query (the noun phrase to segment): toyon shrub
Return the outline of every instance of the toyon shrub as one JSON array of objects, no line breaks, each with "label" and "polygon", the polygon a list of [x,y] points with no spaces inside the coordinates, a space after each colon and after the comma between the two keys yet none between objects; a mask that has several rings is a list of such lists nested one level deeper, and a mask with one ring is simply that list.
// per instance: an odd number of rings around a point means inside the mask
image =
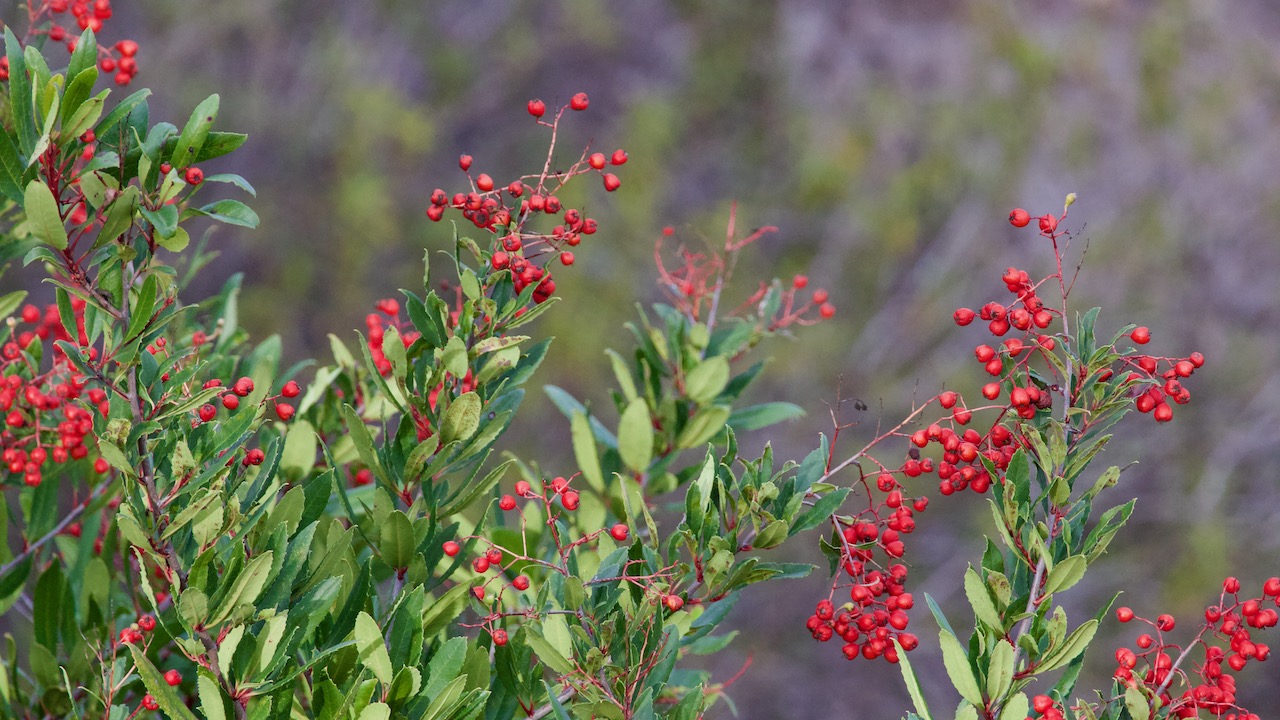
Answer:
[{"label": "toyon shrub", "polygon": [[[551,342],[532,333],[557,303],[556,273],[568,271],[600,230],[594,218],[560,200],[569,182],[625,191],[625,150],[557,154],[559,123],[591,106],[584,92],[559,105],[531,99],[526,111],[550,138],[543,168],[519,177],[492,177],[464,154],[455,188],[430,191],[425,214],[454,228],[439,282],[379,300],[354,336],[330,335],[332,358],[284,369],[278,338],[255,343],[237,323],[238,280],[197,304],[180,293],[208,257],[188,236],[192,220],[255,227],[258,216],[239,199],[201,200],[211,185],[253,195],[247,180],[201,166],[238,148],[246,136],[216,128],[219,96],[202,101],[181,126],[150,119],[145,89],[118,101],[95,87],[102,75],[123,86],[135,72],[136,43],[98,44],[110,1],[31,3],[25,38],[5,29],[3,131],[0,135],[0,259],[43,269],[55,301],[39,308],[20,289],[0,294],[0,400],[4,501],[0,509],[0,610],[9,633],[0,649],[0,707],[6,717],[53,718],[699,718],[723,700],[731,679],[711,677],[693,658],[723,649],[734,636],[719,629],[747,585],[807,575],[811,566],[768,559],[783,542],[817,543],[828,562],[830,591],[794,622],[850,660],[898,663],[918,718],[932,718],[907,656],[934,636],[916,631],[923,606],[935,617],[946,674],[960,699],[956,718],[1257,718],[1236,702],[1236,681],[1271,654],[1262,632],[1276,625],[1280,580],[1226,580],[1202,618],[1182,619],[1121,606],[1113,617],[1140,632],[1114,655],[1113,682],[1093,693],[1075,693],[1086,650],[1112,605],[1071,621],[1058,601],[1104,553],[1135,507],[1110,500],[1122,469],[1093,467],[1113,424],[1133,411],[1170,422],[1204,356],[1152,354],[1145,326],[1099,334],[1099,311],[1069,307],[1067,207],[1060,216],[1013,210],[1008,219],[1043,247],[1049,272],[1006,268],[988,303],[953,314],[975,341],[972,389],[943,391],[848,447],[852,426],[839,424],[800,463],[740,455],[736,437],[803,414],[793,403],[742,401],[765,364],[755,356],[762,341],[835,316],[829,294],[800,275],[734,298],[728,285],[738,254],[776,229],[740,233],[731,214],[723,245],[677,245],[669,228],[656,243],[656,279],[666,297],[631,324],[633,347],[604,351],[616,380],[609,407],[591,409],[558,387],[542,388],[561,412],[573,464],[556,468],[504,452],[503,439]],[[989,496],[991,539],[963,576],[973,620],[953,625],[926,594],[913,592],[909,539],[935,492],[943,497],[968,491]]]}]

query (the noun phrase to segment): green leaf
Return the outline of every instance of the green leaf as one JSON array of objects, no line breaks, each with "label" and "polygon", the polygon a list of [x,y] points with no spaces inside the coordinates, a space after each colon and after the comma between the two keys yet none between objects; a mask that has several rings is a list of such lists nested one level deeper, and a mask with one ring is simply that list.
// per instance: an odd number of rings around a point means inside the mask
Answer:
[{"label": "green leaf", "polygon": [[197,716],[188,709],[182,699],[177,689],[166,682],[163,675],[151,662],[141,648],[131,643],[129,647],[137,671],[147,690],[156,700],[161,711],[172,720],[197,720]]},{"label": "green leaf", "polygon": [[851,489],[847,487],[842,487],[831,491],[822,497],[803,513],[798,516],[791,526],[789,536],[793,536],[799,533],[817,526],[823,523],[841,507]]},{"label": "green leaf", "polygon": [[223,223],[253,229],[259,226],[260,220],[256,212],[240,201],[232,199],[223,199],[199,208],[196,212]]},{"label": "green leaf", "polygon": [[[194,162],[199,163],[228,154],[239,148],[247,139],[247,135],[240,133],[217,131],[213,131],[208,134],[203,146],[197,154]],[[206,182],[211,178],[206,177]]]},{"label": "green leaf", "polygon": [[1048,572],[1045,589],[1045,596],[1058,592],[1066,590],[1075,585],[1083,576],[1087,568],[1086,558],[1082,555],[1072,555],[1057,563],[1053,569]]},{"label": "green leaf", "polygon": [[572,444],[575,460],[579,469],[592,487],[598,491],[604,491],[604,479],[597,448],[590,423],[585,413],[581,412],[574,412],[571,417],[571,434]]},{"label": "green leaf", "polygon": [[32,88],[27,69],[23,47],[8,25],[4,29],[6,53],[9,63],[9,100],[14,127],[19,141],[19,146],[24,154],[30,156],[37,143],[37,134],[32,106]]},{"label": "green leaf", "polygon": [[622,356],[611,349],[606,349],[605,352],[609,359],[620,390],[629,403],[637,397],[637,392],[631,372]]},{"label": "green leaf", "polygon": [[441,444],[447,444],[454,441],[464,441],[472,437],[478,428],[482,411],[482,402],[478,394],[474,392],[468,392],[458,397],[451,402],[440,423]]},{"label": "green leaf", "polygon": [[[69,122],[78,109],[91,95],[92,89],[98,78],[98,71],[96,66],[91,64],[87,67],[74,73],[69,70],[67,77],[71,78],[64,91],[60,110],[62,129],[62,144],[68,143],[76,139],[79,134],[83,134],[83,130],[78,134],[71,132],[69,128]],[[81,49],[77,46],[77,52]]]},{"label": "green leaf", "polygon": [[995,606],[979,573],[971,565],[966,571],[963,582],[966,595],[978,619],[993,629],[1003,633],[1004,627],[1004,622],[1000,614]]},{"label": "green leaf", "polygon": [[230,184],[236,186],[250,195],[256,197],[256,189],[244,178],[238,174],[230,173],[221,173],[204,177],[204,183],[212,182]]},{"label": "green leaf", "polygon": [[927,705],[921,687],[908,658],[908,653],[899,643],[897,639],[893,637],[892,641],[897,653],[899,665],[907,688],[908,694],[911,699],[917,716],[922,720],[931,720]]},{"label": "green leaf", "polygon": [[58,203],[49,187],[40,180],[32,180],[25,188],[23,205],[27,216],[29,230],[36,239],[58,250],[65,250],[68,244],[67,233],[59,214]]},{"label": "green leaf", "polygon": [[1023,720],[1028,717],[1030,708],[1028,699],[1025,693],[1019,692],[1012,696],[1002,707],[997,720]]},{"label": "green leaf", "polygon": [[242,606],[251,606],[257,599],[271,578],[273,551],[268,550],[254,557],[237,576],[234,584],[224,597],[214,612],[210,621],[211,625],[220,625]]},{"label": "green leaf", "polygon": [[0,320],[3,320],[11,315],[22,303],[28,294],[26,290],[18,290],[7,293],[0,297]]},{"label": "green leaf", "polygon": [[110,90],[104,90],[80,104],[73,114],[64,122],[62,131],[66,136],[75,138],[82,135],[97,123],[103,112],[107,96],[110,94]]},{"label": "green leaf", "polygon": [[1048,652],[1037,669],[1037,674],[1054,670],[1067,664],[1084,651],[1095,635],[1098,627],[1098,620],[1090,619],[1075,629],[1058,648]]},{"label": "green leaf", "polygon": [[21,182],[24,171],[24,167],[18,155],[18,151],[8,133],[0,130],[0,194],[17,204],[22,204],[24,197]]},{"label": "green leaf", "polygon": [[457,378],[465,377],[468,367],[468,357],[465,343],[459,335],[453,335],[448,340],[442,351],[441,362],[449,373]]},{"label": "green leaf", "polygon": [[124,337],[126,342],[136,339],[152,321],[158,292],[158,277],[153,272],[146,277],[131,310],[130,322]]},{"label": "green leaf", "polygon": [[715,399],[728,383],[730,371],[728,359],[723,356],[715,356],[703,361],[685,376],[685,394],[688,398],[701,405]]},{"label": "green leaf", "polygon": [[953,634],[944,629],[939,632],[939,640],[943,656],[945,669],[953,685],[963,698],[976,706],[983,705],[982,694],[966,653],[959,641]]},{"label": "green leaf", "polygon": [[171,156],[171,164],[174,169],[180,170],[194,163],[199,155],[209,135],[210,130],[218,112],[220,99],[217,94],[213,94],[200,103],[193,111],[178,139]]},{"label": "green leaf", "polygon": [[179,219],[177,208],[173,205],[165,205],[158,210],[153,210],[143,206],[139,206],[138,211],[154,228],[157,234],[163,237],[173,236],[177,231]]},{"label": "green leaf", "polygon": [[524,625],[521,630],[525,636],[525,641],[540,661],[553,671],[562,675],[568,675],[574,672],[574,667],[572,663],[539,633],[528,625]]},{"label": "green leaf", "polygon": [[1148,720],[1152,714],[1150,708],[1147,698],[1135,687],[1127,687],[1124,693],[1124,700],[1126,708],[1132,720]]},{"label": "green leaf", "polygon": [[628,405],[620,419],[618,433],[619,453],[624,464],[633,471],[642,472],[647,468],[652,458],[654,432],[647,402],[642,398],[637,398]]},{"label": "green leaf", "polygon": [[[1011,689],[1015,671],[1016,653],[1014,646],[1006,638],[1000,638],[990,652],[990,661],[986,681],[987,697],[997,701],[1001,698]],[[1020,720],[1024,716],[1018,716]]]},{"label": "green leaf", "polygon": [[380,538],[379,551],[384,562],[394,569],[401,570],[406,569],[416,554],[416,541],[413,527],[407,516],[401,510],[396,510],[389,517],[386,522],[382,525]]},{"label": "green leaf", "polygon": [[373,674],[379,681],[387,685],[391,683],[393,678],[392,665],[382,632],[376,621],[367,612],[361,611],[357,617],[354,632],[359,659]]},{"label": "green leaf", "polygon": [[756,430],[771,426],[783,422],[799,418],[805,415],[804,409],[792,403],[784,402],[768,402],[733,411],[727,422],[735,431],[740,432]]},{"label": "green leaf", "polygon": [[95,248],[115,240],[132,226],[135,212],[138,208],[140,192],[137,187],[131,185],[120,193],[107,207],[106,216],[102,227],[94,244]]},{"label": "green leaf", "polygon": [[696,447],[709,441],[724,429],[725,424],[731,413],[731,409],[724,405],[710,405],[702,408],[693,416],[681,431],[676,441],[676,446],[681,449]]},{"label": "green leaf", "polygon": [[197,677],[197,689],[200,701],[200,706],[204,713],[206,720],[226,720],[224,701],[224,694],[210,671],[200,667]]}]

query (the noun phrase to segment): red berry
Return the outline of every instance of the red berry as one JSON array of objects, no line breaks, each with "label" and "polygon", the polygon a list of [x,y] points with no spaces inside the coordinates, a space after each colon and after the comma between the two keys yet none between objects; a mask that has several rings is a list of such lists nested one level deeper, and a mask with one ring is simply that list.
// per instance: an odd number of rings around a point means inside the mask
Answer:
[{"label": "red berry", "polygon": [[1130,337],[1135,344],[1144,345],[1150,341],[1151,337],[1149,328],[1143,326],[1139,326],[1130,333]]},{"label": "red berry", "polygon": [[490,563],[486,556],[476,557],[472,562],[472,566],[475,572],[480,573],[485,573],[490,567]]},{"label": "red berry", "polygon": [[295,408],[291,404],[277,402],[275,406],[275,412],[280,420],[286,422],[294,416],[295,412]]},{"label": "red berry", "polygon": [[827,302],[829,295],[824,289],[819,289],[814,291],[812,299],[813,303],[820,304]]},{"label": "red berry", "polygon": [[222,396],[221,402],[226,409],[231,410],[238,408],[239,402],[239,398],[233,394],[229,393]]},{"label": "red berry", "polygon": [[617,166],[625,164],[628,159],[627,153],[621,149],[618,149],[610,156],[610,164]]},{"label": "red berry", "polygon": [[503,495],[499,502],[499,507],[505,511],[510,511],[515,509],[517,503],[514,497],[510,495]]},{"label": "red berry", "polygon": [[621,184],[620,179],[615,175],[611,173],[605,173],[603,179],[603,183],[606,191],[612,192],[619,188]]},{"label": "red berry", "polygon": [[196,166],[192,166],[187,168],[184,174],[184,179],[188,185],[198,185],[202,183],[204,179],[204,174],[202,170]]},{"label": "red berry", "polygon": [[454,557],[460,552],[461,546],[455,541],[450,540],[443,543],[442,549],[445,555],[450,557]]},{"label": "red berry", "polygon": [[528,577],[524,575],[520,575],[512,580],[512,585],[516,590],[523,591],[527,590],[530,585],[530,581]]},{"label": "red berry", "polygon": [[593,169],[599,170],[604,168],[607,162],[604,154],[596,152],[589,156],[588,163]]},{"label": "red berry", "polygon": [[100,457],[94,461],[94,469],[97,474],[104,474],[110,469],[110,465],[104,458]]},{"label": "red berry", "polygon": [[464,171],[469,170],[472,164],[473,160],[472,156],[464,154],[459,157],[459,167]]},{"label": "red berry", "polygon": [[959,308],[953,312],[953,321],[959,326],[966,326],[973,322],[976,315],[973,310],[966,308]]},{"label": "red berry", "polygon": [[684,606],[684,601],[680,596],[673,594],[664,596],[663,601],[668,610],[675,612],[680,610]]},{"label": "red berry", "polygon": [[148,632],[152,631],[156,625],[156,619],[151,615],[147,614],[142,616],[138,620],[138,625],[143,631]]},{"label": "red berry", "polygon": [[371,484],[374,478],[371,470],[365,468],[356,472],[353,482],[357,486],[362,486]]},{"label": "red berry", "polygon": [[135,41],[129,40],[122,40],[116,43],[116,49],[122,57],[130,58],[135,56],[138,50],[138,45]]},{"label": "red berry", "polygon": [[569,251],[564,251],[560,253],[560,260],[563,266],[569,266],[573,265],[575,261],[575,257],[573,253]]},{"label": "red berry", "polygon": [[493,630],[492,636],[493,642],[495,646],[503,646],[507,644],[509,640],[507,632],[501,629]]},{"label": "red berry", "polygon": [[1030,223],[1030,216],[1028,212],[1021,208],[1017,208],[1009,213],[1009,222],[1016,227],[1024,227]]},{"label": "red berry", "polygon": [[1263,584],[1263,593],[1268,596],[1275,597],[1280,597],[1280,577],[1271,577]]},{"label": "red berry", "polygon": [[570,106],[572,110],[579,111],[585,110],[589,105],[589,100],[588,95],[584,92],[579,92],[572,97],[570,101]]},{"label": "red berry", "polygon": [[824,319],[831,319],[836,314],[836,310],[835,306],[829,303],[823,303],[819,308],[819,315]]},{"label": "red berry", "polygon": [[518,480],[515,485],[515,493],[519,496],[524,497],[530,495],[531,487],[527,480]]},{"label": "red berry", "polygon": [[544,102],[539,99],[534,99],[527,102],[527,109],[530,115],[536,118],[540,118],[546,113],[546,107]]},{"label": "red berry", "polygon": [[170,669],[164,674],[164,678],[167,684],[171,686],[176,686],[182,683],[182,675],[175,669]]},{"label": "red berry", "polygon": [[1157,617],[1156,622],[1157,628],[1163,632],[1171,631],[1175,626],[1175,619],[1170,614],[1162,614]]},{"label": "red berry", "polygon": [[482,192],[489,192],[493,190],[494,186],[494,182],[490,176],[482,173],[476,178],[476,188]]},{"label": "red berry", "polygon": [[239,397],[245,397],[252,393],[254,389],[254,382],[248,377],[240,377],[232,387],[232,392]]},{"label": "red berry", "polygon": [[609,531],[610,536],[615,540],[622,543],[628,539],[629,529],[627,525],[623,523],[619,523],[612,526]]},{"label": "red berry", "polygon": [[294,398],[300,394],[300,386],[294,381],[289,381],[282,387],[281,394],[287,398]]},{"label": "red berry", "polygon": [[1051,214],[1047,214],[1039,218],[1039,227],[1042,233],[1051,234],[1056,230],[1058,222],[1057,218]]},{"label": "red berry", "polygon": [[570,490],[562,494],[562,503],[565,508],[570,511],[576,510],[579,506],[580,500],[579,494],[575,491]]},{"label": "red berry", "polygon": [[158,701],[150,694],[145,694],[141,703],[143,708],[150,711],[154,711],[159,709]]},{"label": "red berry", "polygon": [[1036,695],[1032,701],[1032,706],[1035,712],[1041,714],[1045,713],[1055,705],[1052,698],[1046,695]]},{"label": "red berry", "polygon": [[1126,623],[1131,621],[1135,618],[1135,614],[1132,609],[1126,606],[1122,606],[1116,610],[1116,617],[1119,622]]}]

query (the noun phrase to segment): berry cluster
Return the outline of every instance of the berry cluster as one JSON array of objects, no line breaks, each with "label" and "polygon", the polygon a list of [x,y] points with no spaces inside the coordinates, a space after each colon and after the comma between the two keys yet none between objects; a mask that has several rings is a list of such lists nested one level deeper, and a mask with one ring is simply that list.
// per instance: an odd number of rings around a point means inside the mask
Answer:
[{"label": "berry cluster", "polygon": [[[450,194],[438,188],[432,192],[426,214],[433,221],[440,221],[448,210],[456,210],[470,223],[493,234],[495,243],[488,261],[493,273],[509,272],[517,293],[532,285],[534,302],[542,303],[554,294],[555,284],[547,265],[554,258],[567,267],[576,261],[570,248],[578,246],[583,237],[597,233],[598,224],[581,209],[564,207],[558,194],[568,181],[577,176],[592,173],[600,174],[605,191],[613,192],[622,184],[615,174],[604,171],[608,165],[619,166],[627,162],[627,153],[620,149],[609,155],[583,152],[582,156],[565,170],[551,170],[560,119],[567,110],[582,111],[589,106],[586,93],[578,93],[548,121],[542,119],[548,110],[542,100],[531,100],[526,108],[540,125],[550,128],[552,137],[544,167],[539,174],[521,176],[501,186],[487,173],[472,174],[473,157],[462,154],[458,164],[470,182],[470,191]],[[554,228],[539,230],[534,228],[530,221],[539,216],[553,219]]]},{"label": "berry cluster", "polygon": [[[0,348],[0,411],[5,419],[0,434],[0,455],[7,473],[21,476],[25,485],[36,486],[41,483],[49,465],[60,465],[88,458],[91,450],[95,411],[105,417],[109,408],[106,392],[99,388],[87,388],[88,380],[75,369],[57,346],[52,346],[50,369],[41,370],[38,359],[44,352],[42,342],[71,339],[63,325],[56,305],[47,306],[43,312],[34,305],[25,305],[18,316],[9,321],[9,337]],[[77,298],[71,302],[83,343],[84,301]],[[109,469],[107,462],[98,456],[92,466],[100,475]],[[30,329],[18,329],[31,324]]]},{"label": "berry cluster", "polygon": [[[1161,614],[1153,621],[1140,617],[1129,607],[1119,607],[1115,615],[1120,622],[1140,621],[1150,626],[1155,633],[1144,632],[1135,639],[1136,650],[1126,647],[1119,648],[1114,655],[1117,665],[1114,676],[1127,687],[1136,688],[1180,719],[1196,717],[1201,709],[1228,720],[1256,720],[1258,716],[1237,705],[1235,673],[1242,671],[1251,661],[1263,662],[1271,655],[1269,645],[1255,641],[1253,632],[1275,626],[1280,616],[1274,607],[1263,607],[1268,604],[1280,607],[1280,577],[1272,577],[1265,582],[1260,596],[1240,598],[1241,583],[1236,577],[1224,579],[1220,602],[1205,609],[1203,625],[1186,648],[1165,640],[1165,635],[1176,627],[1175,617]],[[1203,660],[1194,670],[1195,680],[1182,667],[1183,662],[1197,647],[1203,651]],[[1175,697],[1175,685],[1187,688]],[[1213,638],[1224,644],[1212,643]]]},{"label": "berry cluster", "polygon": [[[64,43],[68,52],[74,52],[81,32],[88,29],[96,34],[101,32],[105,22],[113,16],[112,0],[44,0],[29,5],[29,20],[30,34],[47,36],[50,41]],[[136,57],[139,47],[134,40],[121,40],[113,46],[98,46],[98,67],[101,72],[112,76],[116,85],[127,86],[139,72]],[[0,80],[8,80],[9,68],[7,57],[0,57]]]},{"label": "berry cluster", "polygon": [[[1203,366],[1205,359],[1202,353],[1194,352],[1184,358],[1173,358],[1137,355],[1126,358],[1126,366],[1132,369],[1127,378],[1134,386],[1130,393],[1134,398],[1136,408],[1144,414],[1151,413],[1156,422],[1167,422],[1174,418],[1170,400],[1177,404],[1185,404],[1190,401],[1191,395],[1181,382],[1192,375],[1195,370]],[[1151,340],[1149,328],[1139,326],[1128,335],[1135,345],[1145,345]]]}]

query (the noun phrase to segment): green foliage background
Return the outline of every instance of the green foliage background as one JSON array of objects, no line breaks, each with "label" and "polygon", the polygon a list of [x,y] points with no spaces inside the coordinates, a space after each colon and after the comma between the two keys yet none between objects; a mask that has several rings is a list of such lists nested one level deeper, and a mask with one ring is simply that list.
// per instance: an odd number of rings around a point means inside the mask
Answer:
[{"label": "green foliage background", "polygon": [[[153,118],[182,118],[211,91],[224,97],[220,124],[250,134],[245,151],[225,160],[257,186],[262,228],[251,233],[221,227],[211,239],[222,255],[204,277],[209,292],[231,271],[247,272],[241,319],[259,338],[278,331],[293,359],[326,353],[325,333],[357,329],[375,299],[414,284],[423,246],[442,246],[449,230],[422,216],[432,187],[461,188],[455,156],[466,151],[498,181],[538,163],[544,136],[522,110],[529,97],[562,102],[579,89],[591,94],[592,108],[570,122],[561,147],[570,153],[594,138],[598,150],[627,149],[622,190],[590,210],[603,229],[580,248],[578,265],[556,276],[566,303],[544,323],[557,338],[541,380],[604,403],[602,343],[620,345],[636,299],[653,298],[652,242],[668,224],[685,240],[720,237],[731,201],[738,201],[740,226],[777,225],[782,231],[746,257],[737,274],[745,297],[754,278],[803,271],[830,291],[839,316],[798,342],[774,345],[777,362],[756,397],[787,397],[811,412],[771,438],[780,457],[800,457],[830,425],[825,405],[841,393],[863,399],[871,410],[842,409],[858,437],[944,386],[974,395],[983,380],[969,353],[980,337],[950,324],[951,309],[1003,296],[999,275],[1008,264],[1039,273],[1052,256],[1029,232],[1015,233],[1003,220],[1010,207],[1056,212],[1067,191],[1081,194],[1069,224],[1090,244],[1075,296],[1077,307],[1103,305],[1102,328],[1137,322],[1152,326],[1155,348],[1172,355],[1201,350],[1210,361],[1191,384],[1195,399],[1166,427],[1141,416],[1123,425],[1108,462],[1142,461],[1121,483],[1141,500],[1128,529],[1076,594],[1087,609],[1125,587],[1124,601],[1147,616],[1173,611],[1188,626],[1232,571],[1252,589],[1280,568],[1280,490],[1271,450],[1280,439],[1280,172],[1280,44],[1280,8],[1260,0],[1216,3],[1095,0],[1049,5],[1002,0],[886,2],[721,0],[396,1],[222,0],[214,5],[120,0],[103,42],[130,35],[141,44],[139,84],[154,88]],[[718,670],[725,679],[751,654],[755,663],[733,693],[743,717],[892,717],[908,703],[894,668],[851,662],[808,638],[802,624],[824,589],[817,577],[748,595],[734,616],[744,632]],[[959,603],[960,557],[977,557],[981,504],[969,497],[934,500],[910,546],[917,584],[945,603]],[[516,426],[515,449],[570,471],[567,423],[536,393]],[[1279,711],[1280,668],[1273,660],[1241,677],[1242,703],[1264,716]],[[1112,623],[1090,655],[1100,679],[1117,644],[1133,639]],[[926,646],[912,658],[926,685],[946,686],[940,663]]]}]

